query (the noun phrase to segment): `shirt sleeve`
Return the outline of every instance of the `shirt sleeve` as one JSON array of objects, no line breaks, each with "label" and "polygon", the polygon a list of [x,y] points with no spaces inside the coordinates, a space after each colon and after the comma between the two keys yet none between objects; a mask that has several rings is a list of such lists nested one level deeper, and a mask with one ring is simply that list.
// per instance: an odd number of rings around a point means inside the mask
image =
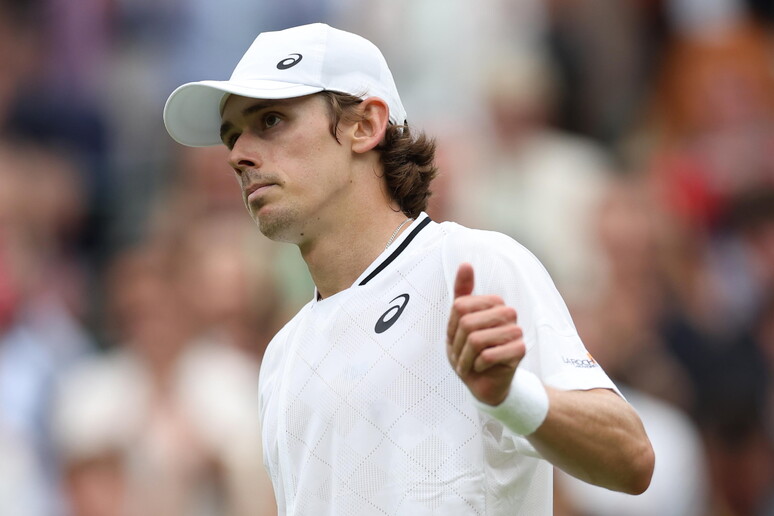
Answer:
[{"label": "shirt sleeve", "polygon": [[586,390],[596,388],[605,388],[620,392],[600,366],[589,354],[579,336],[566,305],[547,271],[535,256],[521,244],[503,234],[488,231],[472,230],[455,225],[446,237],[444,252],[444,269],[448,288],[452,293],[457,270],[461,263],[467,262],[472,264],[474,271],[474,294],[495,294],[501,296],[506,304],[515,308],[523,331],[527,352],[519,367],[523,367],[537,375],[546,385],[563,390]]}]

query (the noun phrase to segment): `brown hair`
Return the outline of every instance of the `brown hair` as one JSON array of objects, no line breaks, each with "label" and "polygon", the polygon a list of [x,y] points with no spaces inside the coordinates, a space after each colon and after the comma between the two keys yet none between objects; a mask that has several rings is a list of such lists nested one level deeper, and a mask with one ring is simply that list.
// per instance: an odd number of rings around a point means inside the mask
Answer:
[{"label": "brown hair", "polygon": [[[392,199],[397,202],[401,210],[406,216],[416,218],[420,212],[425,210],[431,193],[430,184],[438,172],[434,162],[434,158],[436,145],[434,139],[428,137],[421,131],[414,137],[408,125],[389,124],[383,140],[376,148],[379,152],[388,191]],[[330,126],[331,133],[338,142],[337,131],[340,120],[355,121],[358,116],[353,108],[363,100],[353,95],[324,91],[319,94],[324,96],[328,103],[331,121]]]}]

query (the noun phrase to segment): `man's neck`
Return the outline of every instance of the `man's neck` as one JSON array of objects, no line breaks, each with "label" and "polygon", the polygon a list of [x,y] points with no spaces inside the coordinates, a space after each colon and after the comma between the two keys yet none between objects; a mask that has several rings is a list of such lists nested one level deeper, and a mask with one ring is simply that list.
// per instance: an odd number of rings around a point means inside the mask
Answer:
[{"label": "man's neck", "polygon": [[384,251],[388,241],[397,239],[408,226],[406,215],[399,211],[393,211],[389,206],[377,213],[372,212],[353,215],[351,219],[343,222],[338,228],[301,245],[300,249],[321,298],[326,298],[350,287],[369,265]]}]

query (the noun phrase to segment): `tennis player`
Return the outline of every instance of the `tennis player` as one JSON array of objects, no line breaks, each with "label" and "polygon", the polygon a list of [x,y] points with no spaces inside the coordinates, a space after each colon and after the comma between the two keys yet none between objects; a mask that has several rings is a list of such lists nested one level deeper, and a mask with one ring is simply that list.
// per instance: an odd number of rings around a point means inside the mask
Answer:
[{"label": "tennis player", "polygon": [[435,172],[433,141],[411,130],[391,73],[378,47],[361,37],[320,23],[260,34],[239,62],[229,80],[186,83],[171,94],[164,109],[166,128],[177,142],[194,147],[225,144],[248,211],[264,236],[298,245],[316,287],[312,300],[272,339],[262,363],[260,387],[264,461],[272,479],[280,515],[552,515],[552,468],[556,466],[584,481],[634,495],[648,488],[655,458],[639,418],[582,344],[566,307],[545,269],[527,249],[505,235],[432,221],[424,211]]}]

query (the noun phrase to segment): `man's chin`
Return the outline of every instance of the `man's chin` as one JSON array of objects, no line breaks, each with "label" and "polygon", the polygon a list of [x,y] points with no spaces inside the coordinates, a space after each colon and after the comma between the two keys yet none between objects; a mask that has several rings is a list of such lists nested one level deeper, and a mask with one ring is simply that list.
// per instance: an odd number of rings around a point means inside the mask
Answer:
[{"label": "man's chin", "polygon": [[298,231],[293,232],[293,227],[295,226],[294,219],[289,213],[277,212],[272,210],[268,210],[264,208],[257,213],[252,214],[253,218],[262,234],[271,240],[285,242],[296,243],[299,238]]}]

